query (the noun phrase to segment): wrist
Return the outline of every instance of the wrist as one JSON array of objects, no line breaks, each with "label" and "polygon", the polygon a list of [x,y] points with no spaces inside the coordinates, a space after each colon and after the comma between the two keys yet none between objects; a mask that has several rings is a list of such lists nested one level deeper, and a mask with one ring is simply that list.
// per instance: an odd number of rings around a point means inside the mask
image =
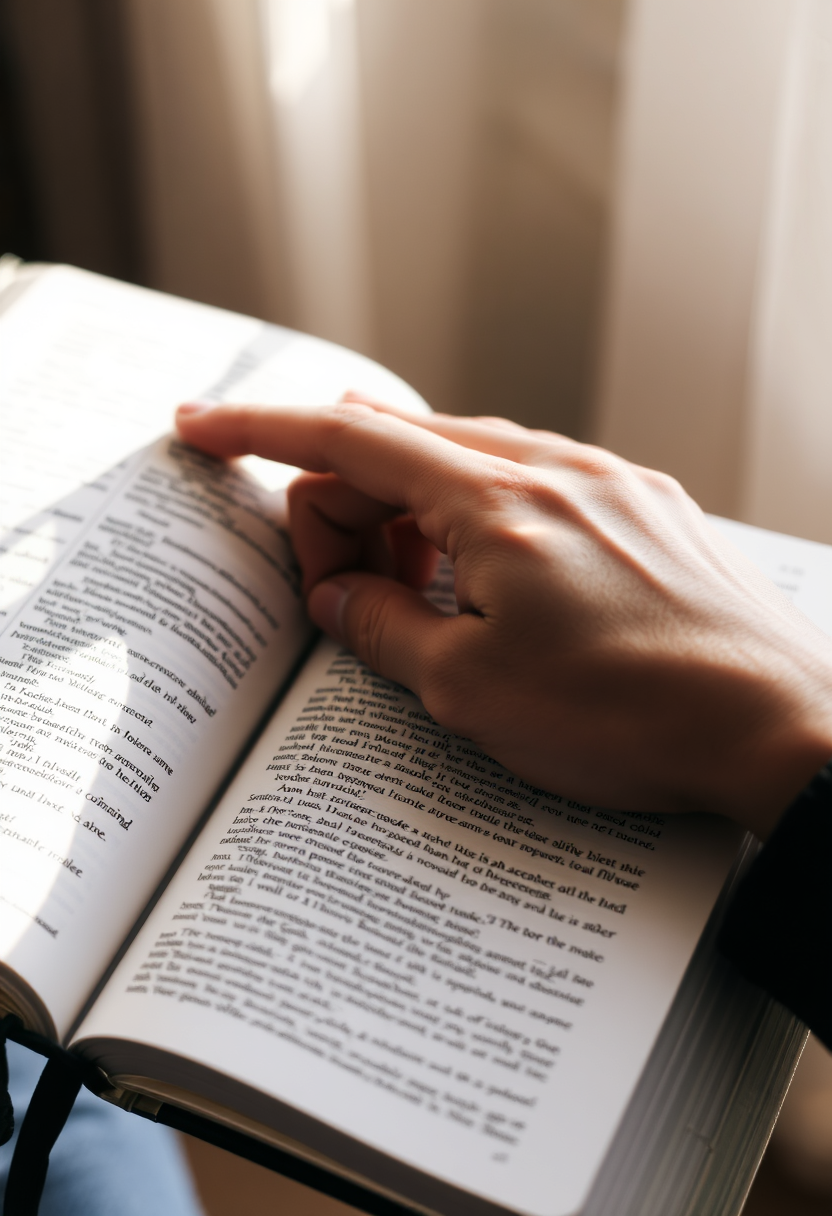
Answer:
[{"label": "wrist", "polygon": [[740,763],[735,765],[727,787],[733,793],[730,809],[724,811],[763,841],[768,838],[785,812],[821,769],[832,760],[832,664],[829,673],[813,682],[816,686],[801,699],[783,707],[777,721],[750,740],[749,745],[738,753]]}]

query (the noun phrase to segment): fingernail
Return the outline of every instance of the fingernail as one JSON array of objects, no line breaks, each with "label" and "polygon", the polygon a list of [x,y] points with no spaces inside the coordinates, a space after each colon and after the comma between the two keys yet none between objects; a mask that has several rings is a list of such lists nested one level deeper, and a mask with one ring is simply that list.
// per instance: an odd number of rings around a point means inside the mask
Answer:
[{"label": "fingernail", "polygon": [[308,597],[307,606],[310,617],[325,633],[339,641],[344,641],[343,620],[344,609],[349,593],[349,589],[332,580],[319,583],[313,588]]},{"label": "fingernail", "polygon": [[204,413],[214,408],[214,403],[206,402],[188,402],[179,405],[176,411],[176,417],[182,417],[193,416],[199,414]]}]

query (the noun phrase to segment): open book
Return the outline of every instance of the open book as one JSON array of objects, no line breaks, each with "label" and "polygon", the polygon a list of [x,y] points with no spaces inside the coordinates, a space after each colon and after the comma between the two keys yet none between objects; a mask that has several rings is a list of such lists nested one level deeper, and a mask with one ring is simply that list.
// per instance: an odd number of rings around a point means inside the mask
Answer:
[{"label": "open book", "polygon": [[[754,847],[732,824],[715,818],[640,816],[589,807],[530,786],[436,724],[407,690],[385,681],[309,627],[283,523],[288,469],[250,459],[225,467],[164,436],[177,401],[196,398],[323,403],[351,387],[418,411],[425,404],[396,377],[359,356],[273,326],[75,271],[7,266],[0,301],[0,613],[0,1008],[101,1066],[111,1100],[147,1114],[170,1102],[277,1145],[424,1212],[545,1214],[737,1211],[756,1166],[803,1039],[792,1017],[734,977],[711,949],[720,904]],[[719,525],[821,625],[832,629],[832,550],[724,522]],[[452,584],[446,575],[433,591],[452,610]]]}]

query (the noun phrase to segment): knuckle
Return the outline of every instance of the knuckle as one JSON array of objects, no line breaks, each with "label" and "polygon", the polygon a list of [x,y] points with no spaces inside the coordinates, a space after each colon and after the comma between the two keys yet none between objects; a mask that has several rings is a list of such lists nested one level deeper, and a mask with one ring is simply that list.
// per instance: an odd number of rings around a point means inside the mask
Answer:
[{"label": "knuckle", "polygon": [[357,654],[375,671],[386,674],[386,646],[391,610],[391,605],[387,598],[373,596],[365,599],[359,606],[352,641]]},{"label": "knuckle", "polygon": [[287,499],[290,505],[300,502],[306,499],[320,483],[321,475],[307,472],[303,472],[292,480],[287,489]]},{"label": "knuckle", "polygon": [[321,500],[325,501],[327,491],[336,479],[329,474],[303,473],[294,479],[290,484],[287,490],[287,508],[290,521],[295,521],[314,510],[317,503]]},{"label": "knuckle", "polygon": [[325,441],[329,443],[336,443],[344,434],[357,427],[379,417],[378,411],[370,406],[358,401],[342,401],[324,410],[321,419],[321,425]]},{"label": "knuckle", "polygon": [[420,656],[419,671],[419,696],[431,716],[444,727],[458,734],[468,735],[479,710],[483,709],[484,701],[483,695],[488,682],[483,678],[488,658],[470,637],[461,636],[455,627],[433,636],[430,649]]},{"label": "knuckle", "polygon": [[491,509],[498,512],[504,511],[508,505],[524,499],[533,492],[539,481],[539,477],[533,468],[506,460],[495,461],[487,477],[472,477],[471,492],[485,510]]},{"label": "knuckle", "polygon": [[688,500],[689,496],[677,479],[668,474],[656,470],[646,469],[642,474],[644,481],[654,490],[671,500],[679,502]]},{"label": "knuckle", "polygon": [[421,675],[420,698],[428,712],[436,722],[458,734],[465,734],[466,726],[466,711],[470,711],[471,699],[466,690],[462,688],[459,681],[449,671],[447,663],[440,661],[437,657],[433,657],[423,665]]},{"label": "knuckle", "polygon": [[598,483],[619,481],[629,466],[622,458],[602,448],[593,445],[581,443],[563,436],[548,436],[539,431],[535,435],[539,448],[539,463],[554,474],[561,473],[570,474],[576,478]]},{"label": "knuckle", "polygon": [[237,406],[234,417],[236,436],[235,451],[242,455],[256,450],[259,446],[259,436],[262,408],[251,405]]},{"label": "knuckle", "polygon": [[472,418],[473,422],[493,428],[518,433],[528,434],[527,429],[520,424],[504,417],[491,415],[479,415]]},{"label": "knuckle", "polygon": [[602,448],[592,445],[576,444],[573,459],[574,464],[582,473],[595,479],[620,480],[628,466],[622,458]]}]

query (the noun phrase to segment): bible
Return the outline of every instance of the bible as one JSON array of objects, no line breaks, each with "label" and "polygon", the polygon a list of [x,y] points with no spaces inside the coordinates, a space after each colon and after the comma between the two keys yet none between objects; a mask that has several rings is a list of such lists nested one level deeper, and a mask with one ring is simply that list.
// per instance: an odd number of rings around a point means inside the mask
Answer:
[{"label": "bible", "polygon": [[[363,357],[282,328],[64,267],[31,267],[0,264],[0,525],[0,1010],[94,1068],[102,1098],[150,1118],[177,1111],[279,1151],[366,1196],[366,1210],[537,1216],[739,1212],[803,1043],[804,1030],[789,1013],[738,978],[713,949],[721,910],[757,846],[718,817],[639,815],[587,806],[526,783],[431,719],[409,690],[384,680],[309,625],[286,532],[285,488],[294,470],[250,458],[222,465],[168,435],[173,406],[189,399],[325,404],[350,388],[416,411],[428,408],[402,380]],[[832,549],[724,521],[714,521],[823,628],[832,629]],[[447,567],[429,593],[449,612],[456,609]]]}]

